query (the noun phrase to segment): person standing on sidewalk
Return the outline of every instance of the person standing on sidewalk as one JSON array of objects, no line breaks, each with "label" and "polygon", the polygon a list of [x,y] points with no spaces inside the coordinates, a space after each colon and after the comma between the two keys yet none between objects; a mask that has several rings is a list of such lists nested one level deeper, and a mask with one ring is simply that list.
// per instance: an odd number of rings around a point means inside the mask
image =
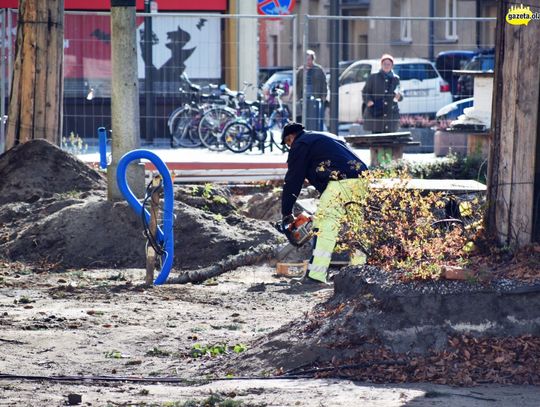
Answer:
[{"label": "person standing on sidewalk", "polygon": [[[306,60],[305,65],[299,68],[297,74],[296,90],[297,94],[297,100],[307,104],[307,115],[306,122],[313,125],[307,125],[307,128],[316,127],[316,123],[321,122],[324,116],[324,110],[328,91],[327,84],[326,75],[321,65],[316,63],[316,53],[312,50],[306,50]],[[306,76],[306,91],[304,95],[304,73]],[[301,115],[302,109],[299,110]],[[316,99],[320,100],[318,103]]]},{"label": "person standing on sidewalk", "polygon": [[383,54],[380,61],[381,65],[380,71],[374,74],[370,75],[362,91],[363,103],[363,107],[364,129],[376,133],[385,133],[396,132],[399,125],[399,109],[398,104],[403,98],[399,90],[400,78],[393,71],[394,60],[392,56],[388,54]]},{"label": "person standing on sidewalk", "polygon": [[[345,212],[345,207],[336,203],[340,195],[347,194],[351,197],[353,188],[362,188],[362,181],[359,177],[368,168],[345,143],[333,134],[325,132],[318,132],[306,131],[302,125],[298,123],[291,122],[286,125],[282,132],[282,144],[286,144],[290,149],[287,162],[288,167],[283,188],[282,199],[282,214],[281,229],[286,230],[289,225],[294,222],[293,207],[299,195],[305,178],[318,190],[321,195],[318,208],[313,222],[314,238],[313,252],[308,265],[308,272],[301,282],[306,283],[327,283],[327,273]],[[353,265],[356,260],[352,259]]]}]

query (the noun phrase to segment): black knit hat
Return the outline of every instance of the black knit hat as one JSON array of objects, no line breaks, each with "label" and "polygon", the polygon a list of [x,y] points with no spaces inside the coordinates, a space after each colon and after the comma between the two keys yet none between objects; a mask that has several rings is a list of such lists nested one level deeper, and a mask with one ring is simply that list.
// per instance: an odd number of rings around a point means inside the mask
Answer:
[{"label": "black knit hat", "polygon": [[293,134],[297,134],[304,130],[304,126],[302,124],[294,122],[288,122],[284,127],[282,131],[281,140],[281,144],[284,145],[285,143],[285,139],[288,135]]}]

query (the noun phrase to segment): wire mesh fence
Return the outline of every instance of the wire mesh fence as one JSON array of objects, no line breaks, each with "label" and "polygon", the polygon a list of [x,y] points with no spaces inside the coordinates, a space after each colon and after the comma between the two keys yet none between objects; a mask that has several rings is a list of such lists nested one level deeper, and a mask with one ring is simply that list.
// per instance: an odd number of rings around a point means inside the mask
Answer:
[{"label": "wire mesh fence", "polygon": [[[446,135],[444,130],[468,108],[473,106],[473,76],[465,74],[464,70],[494,71],[494,46],[495,18],[447,17],[427,17],[321,16],[304,16],[301,26],[302,49],[305,58],[309,59],[310,50],[316,54],[316,61],[327,74],[328,91],[325,100],[324,127],[330,127],[334,119],[341,133],[363,134],[368,133],[409,132],[420,145],[405,147],[406,152],[435,152],[441,155],[447,154],[450,147],[454,152],[467,153],[467,138],[457,133]],[[338,60],[330,61],[332,47],[337,49]],[[333,99],[337,100],[335,112],[331,112],[330,105]],[[333,22],[338,24],[338,33],[332,36]],[[382,65],[382,55],[386,55],[387,73]],[[335,75],[339,78],[333,86],[331,78]],[[403,14],[403,11],[390,10],[392,14]],[[462,15],[468,15],[467,10],[461,10]],[[304,108],[303,114],[310,112]]]},{"label": "wire mesh fence", "polygon": [[[272,98],[272,89],[279,88],[283,91],[281,97],[288,109],[290,118],[300,120],[310,129],[325,130],[338,127],[340,133],[350,132],[356,134],[414,129],[423,139],[419,151],[434,151],[433,135],[437,111],[456,101],[440,119],[443,127],[472,103],[473,77],[455,72],[462,69],[488,70],[494,67],[494,18],[473,18],[460,16],[474,15],[474,11],[464,9],[467,2],[460,2],[460,14],[447,8],[443,17],[402,17],[406,10],[389,10],[400,17],[295,15],[275,17],[202,13],[195,14],[177,13],[137,14],[137,34],[141,137],[146,141],[169,140],[172,132],[170,118],[174,111],[193,100],[191,93],[198,92],[201,97],[213,94],[218,98],[224,93],[218,86],[224,84],[230,89],[244,91],[247,100]],[[85,139],[97,138],[98,127],[110,128],[111,67],[110,56],[110,13],[68,11],[64,16],[64,109],[63,136],[76,135]],[[0,104],[2,117],[6,115],[15,48],[17,11],[5,9],[0,14],[1,53]],[[389,53],[394,59],[393,74],[401,80],[390,88],[372,83],[381,69],[380,57]],[[320,70],[310,68],[312,58]],[[332,62],[330,55],[338,55]],[[330,109],[333,101],[337,109]]]}]

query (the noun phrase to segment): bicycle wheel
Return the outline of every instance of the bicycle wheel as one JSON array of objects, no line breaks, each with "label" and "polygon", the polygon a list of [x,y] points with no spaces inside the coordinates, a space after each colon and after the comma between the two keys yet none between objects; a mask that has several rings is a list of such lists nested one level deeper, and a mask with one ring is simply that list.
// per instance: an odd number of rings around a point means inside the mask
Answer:
[{"label": "bicycle wheel", "polygon": [[180,141],[183,147],[191,148],[200,147],[202,144],[198,131],[198,119],[192,118],[188,124],[184,127]]},{"label": "bicycle wheel", "polygon": [[215,107],[206,112],[199,123],[198,132],[202,144],[211,150],[216,151],[223,151],[227,148],[224,142],[223,135],[223,130],[228,122],[235,118],[235,114],[233,110],[220,107]]},{"label": "bicycle wheel", "polygon": [[252,146],[253,142],[253,130],[246,123],[240,122],[232,122],[227,125],[223,131],[223,137],[226,148],[236,153],[241,153],[246,151]]},{"label": "bicycle wheel", "polygon": [[171,147],[174,148],[180,147],[189,148],[197,147],[201,145],[200,137],[198,137],[197,120],[198,111],[191,109],[183,109],[175,114],[171,119],[171,126],[172,130],[171,137]]},{"label": "bicycle wheel", "polygon": [[270,120],[271,126],[270,130],[276,130],[281,132],[281,131],[287,122],[289,121],[290,115],[287,108],[285,107],[282,109],[277,109],[273,111],[270,117]]},{"label": "bicycle wheel", "polygon": [[290,116],[286,107],[282,109],[277,109],[273,111],[271,115],[270,120],[271,127],[268,129],[270,134],[270,140],[268,146],[272,152],[274,146],[282,152],[286,152],[290,149],[285,145],[281,145],[280,141],[275,141],[276,139],[280,140],[282,130],[285,125],[289,120]]}]

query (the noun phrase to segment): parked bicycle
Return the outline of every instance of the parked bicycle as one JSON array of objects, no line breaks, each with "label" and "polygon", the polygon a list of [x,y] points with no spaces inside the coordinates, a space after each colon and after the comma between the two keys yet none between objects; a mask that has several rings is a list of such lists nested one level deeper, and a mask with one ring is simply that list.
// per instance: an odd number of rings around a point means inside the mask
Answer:
[{"label": "parked bicycle", "polygon": [[[182,76],[185,86],[180,88],[180,92],[187,95],[188,102],[171,113],[168,120],[168,125],[171,136],[171,148],[182,147],[191,148],[203,145],[211,149],[219,149],[209,136],[216,132],[221,133],[224,126],[221,122],[225,123],[237,116],[239,102],[235,99],[241,97],[241,92],[232,92],[223,85],[219,87],[212,84],[208,85],[210,93],[202,93],[201,87],[190,82],[189,78],[184,73]],[[201,129],[203,133],[201,138]]]},{"label": "parked bicycle", "polygon": [[202,144],[211,150],[218,151],[223,151],[227,149],[223,137],[223,130],[228,123],[236,118],[248,115],[250,103],[245,100],[245,90],[252,85],[248,83],[244,82],[244,89],[241,91],[232,91],[224,85],[220,86],[222,97],[226,102],[226,106],[214,107],[205,112],[199,123],[198,132]]},{"label": "parked bicycle", "polygon": [[198,124],[204,112],[204,107],[201,108],[200,102],[208,97],[209,95],[200,94],[200,89],[197,85],[189,84],[189,93],[183,89],[180,89],[180,92],[189,97],[189,102],[180,107],[171,113],[168,120],[168,125],[171,136],[171,148],[183,147],[187,148],[198,147],[202,144],[198,135]]},{"label": "parked bicycle", "polygon": [[184,72],[181,76],[184,86],[178,90],[189,100],[184,105],[174,110],[169,116],[168,121],[168,125],[171,137],[171,147],[185,147],[189,148],[194,147],[198,147],[202,144],[198,132],[198,126],[201,119],[205,112],[219,104],[224,104],[218,93],[218,85],[208,84],[209,93],[203,93],[201,86],[192,83]]},{"label": "parked bicycle", "polygon": [[284,125],[289,121],[290,115],[288,110],[284,105],[281,99],[284,91],[278,88],[273,90],[277,104],[269,107],[269,116],[265,111],[265,107],[262,103],[262,94],[258,93],[258,100],[250,104],[250,113],[248,117],[244,118],[238,118],[233,121],[229,122],[223,130],[222,137],[226,148],[236,153],[241,153],[253,148],[254,143],[264,153],[265,149],[269,147],[271,152],[274,147],[283,152],[287,151],[287,147],[275,139],[274,134],[281,131]]}]

